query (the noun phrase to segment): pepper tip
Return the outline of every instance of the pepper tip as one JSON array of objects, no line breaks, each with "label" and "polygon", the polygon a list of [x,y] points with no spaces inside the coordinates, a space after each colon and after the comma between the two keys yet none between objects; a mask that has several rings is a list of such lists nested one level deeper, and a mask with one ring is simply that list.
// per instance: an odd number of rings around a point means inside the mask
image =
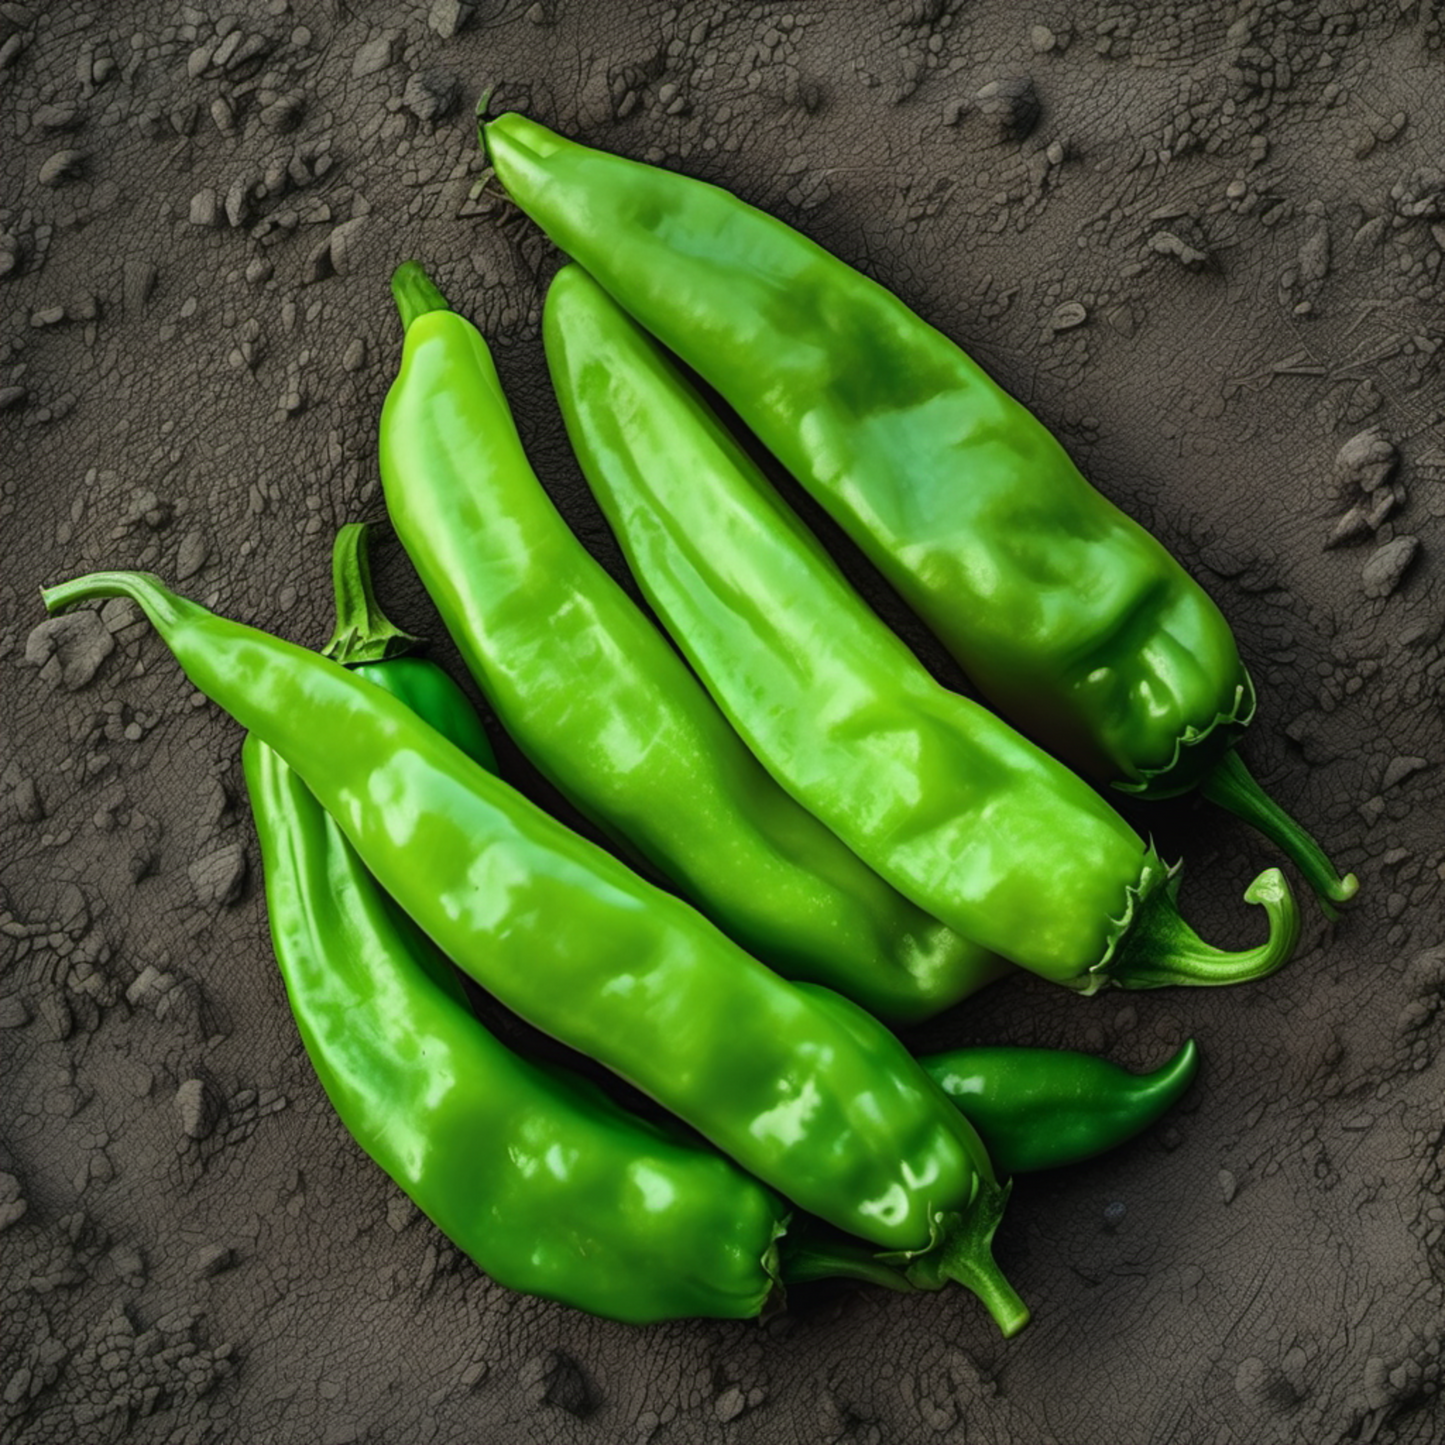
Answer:
[{"label": "pepper tip", "polygon": [[1265,905],[1282,902],[1289,894],[1288,886],[1280,869],[1272,867],[1260,873],[1245,890],[1244,899],[1249,902]]}]

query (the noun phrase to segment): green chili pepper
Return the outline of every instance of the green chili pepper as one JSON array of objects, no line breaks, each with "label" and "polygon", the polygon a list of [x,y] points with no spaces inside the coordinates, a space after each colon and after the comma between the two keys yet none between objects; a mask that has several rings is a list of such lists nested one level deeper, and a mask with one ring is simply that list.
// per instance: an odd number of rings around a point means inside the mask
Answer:
[{"label": "green chili pepper", "polygon": [[147,573],[106,572],[74,580],[42,593],[52,612],[95,597],[128,596],[140,605],[194,685],[275,750],[301,777],[384,888],[453,961],[522,1017],[628,1079],[796,1204],[882,1250],[921,1288],[956,1279],[978,1294],[1007,1335],[1022,1327],[1029,1314],[991,1257],[991,1241],[1006,1200],[976,1133],[891,1034],[862,1009],[824,988],[787,982],[740,950],[684,903],[645,882],[606,852],[571,833],[471,760],[401,703],[330,660],[216,615],[175,595]]},{"label": "green chili pepper", "polygon": [[252,734],[242,751],[263,859],[273,942],[303,1042],[330,1101],[353,1137],[438,1226],[500,1284],[634,1323],[688,1315],[747,1317],[761,1313],[774,1295],[786,1208],[780,1199],[715,1153],[650,1129],[580,1078],[531,1064],[502,1047],[473,1017],[445,958],[385,896],[298,776]]},{"label": "green chili pepper", "polygon": [[[245,739],[243,761],[261,850],[272,939],[298,1029],[327,1097],[356,1141],[448,1236],[499,1283],[633,1324],[683,1316],[751,1318],[780,1302],[780,1275],[811,1280],[841,1274],[906,1289],[900,1276],[846,1242],[789,1235],[787,1208],[779,1198],[717,1154],[674,1131],[639,1120],[578,1075],[523,1060],[492,1037],[473,1016],[455,968],[376,884],[342,833],[294,772],[254,734]],[[328,650],[358,666],[358,674],[402,699],[484,768],[494,769],[493,755],[473,709],[443,670],[399,651],[413,643],[383,619],[370,594],[363,527],[348,526],[339,533],[334,554],[339,626]]]},{"label": "green chili pepper", "polygon": [[1188,1040],[1172,1059],[1152,1073],[1137,1076],[1101,1058],[1070,1051],[999,1046],[967,1047],[919,1058],[922,1066],[977,1129],[1000,1176],[1064,1166],[1111,1150],[1155,1123],[1182,1097],[1198,1072],[1198,1057],[1194,1040]]},{"label": "green chili pepper", "polygon": [[1317,843],[1260,789],[1232,748],[1255,712],[1255,692],[1219,608],[1155,539],[1089,486],[1047,429],[962,351],[886,291],[789,227],[715,187],[575,144],[517,114],[486,122],[481,138],[498,178],[516,203],[646,328],[700,374],[840,524],[952,652],[992,704],[1082,772],[1142,797],[1167,797],[1195,787],[1266,834],[1295,862],[1327,908],[1354,896],[1358,880],[1340,876]]},{"label": "green chili pepper", "polygon": [[[997,1173],[1008,1175],[1062,1166],[1115,1148],[1155,1122],[1181,1097],[1197,1073],[1197,1051],[1191,1039],[1170,1062],[1151,1074],[1138,1076],[1091,1055],[1039,1048],[974,1046],[918,1057],[922,1067],[980,1133]],[[470,703],[443,669],[401,651],[418,644],[387,621],[374,598],[368,565],[366,524],[349,524],[339,531],[332,554],[338,625],[324,652],[398,697],[489,771],[497,771],[491,747]],[[782,1267],[786,1281],[844,1275],[900,1288],[900,1276],[836,1240],[824,1251],[817,1233],[804,1219],[782,1241]],[[458,1001],[466,1003],[457,972],[423,937],[409,952]],[[379,894],[334,823],[328,823],[327,841],[344,859],[349,889],[352,867]],[[757,767],[706,695],[679,662],[685,679],[725,728],[733,746]],[[294,790],[294,776],[268,748],[252,739],[247,741]],[[306,830],[312,832],[319,805],[305,795]],[[399,931],[414,938],[416,929],[402,914]],[[649,637],[660,640],[655,628],[646,623]],[[800,1264],[806,1250],[811,1263]]]},{"label": "green chili pepper", "polygon": [[654,868],[742,946],[789,977],[825,983],[891,1021],[915,1021],[937,1012],[1009,971],[1006,963],[943,926],[896,892],[778,787],[747,750],[662,634],[578,541],[546,494],[527,461],[486,343],[473,324],[453,311],[416,262],[399,267],[392,284],[407,329],[401,368],[383,409],[378,457],[392,522],[471,672],[509,733],[557,788],[642,866]]},{"label": "green chili pepper", "polygon": [[1089,993],[1108,982],[1125,987],[1242,982],[1266,975],[1288,959],[1300,932],[1294,901],[1278,869],[1259,875],[1245,895],[1270,913],[1269,942],[1236,955],[1202,942],[1175,911],[1175,880],[1156,855],[1092,788],[978,704],[940,686],[858,597],[822,548],[655,345],[579,266],[559,271],[546,298],[544,337],[554,385],[575,452],[648,600],[739,733],[781,784],[907,897],[973,940],[1034,972]]}]

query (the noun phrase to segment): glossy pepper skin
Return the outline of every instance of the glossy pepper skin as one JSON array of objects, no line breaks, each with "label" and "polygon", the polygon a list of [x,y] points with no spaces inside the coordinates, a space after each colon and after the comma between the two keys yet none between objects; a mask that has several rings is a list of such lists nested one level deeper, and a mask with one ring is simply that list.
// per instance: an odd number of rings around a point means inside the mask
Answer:
[{"label": "glossy pepper skin", "polygon": [[[1190,1040],[1175,1058],[1151,1075],[1137,1076],[1093,1056],[1063,1051],[1008,1046],[968,1047],[919,1057],[919,1064],[981,1135],[996,1172],[1004,1176],[1062,1166],[1117,1147],[1157,1120],[1185,1091],[1197,1071],[1196,1047]],[[324,654],[353,668],[363,678],[385,688],[489,771],[497,772],[491,746],[470,703],[443,669],[403,651],[418,644],[387,621],[375,600],[368,571],[368,526],[350,523],[339,531],[332,556],[338,621]],[[836,1240],[821,1240],[806,1221],[795,1221],[784,1237],[779,1219],[783,1282],[844,1276],[901,1288],[901,1277]],[[394,906],[405,953],[458,1002],[466,1002],[456,971]],[[326,835],[326,847],[337,851],[330,865],[345,874],[337,893],[354,891],[368,901],[378,891],[333,822]],[[304,835],[312,838],[319,807],[309,795],[296,793],[294,775],[262,744],[249,740],[270,769],[286,773],[288,796],[302,799],[296,809]],[[312,932],[320,949],[329,935],[319,927]],[[767,1270],[776,1274],[778,1266],[769,1258]]]},{"label": "glossy pepper skin", "polygon": [[1071,1051],[1001,1046],[968,1047],[922,1057],[919,1063],[976,1127],[1000,1176],[1058,1167],[1087,1159],[1119,1146],[1159,1120],[1183,1096],[1198,1072],[1198,1055],[1193,1040],[1188,1040],[1172,1059],[1150,1074],[1135,1075],[1103,1059]]},{"label": "glossy pepper skin", "polygon": [[[779,1302],[788,1265],[806,1279],[841,1274],[906,1289],[900,1277],[845,1242],[808,1240],[806,1225],[780,1249],[790,1216],[782,1200],[714,1152],[674,1131],[639,1120],[570,1071],[528,1062],[499,1043],[473,1016],[455,968],[385,894],[300,778],[267,745],[251,734],[243,746],[243,762],[262,856],[273,946],[301,1037],[326,1094],[356,1141],[449,1237],[500,1283],[633,1324],[686,1316],[751,1318]],[[402,650],[415,644],[384,618],[371,594],[364,525],[351,524],[339,531],[332,558],[339,624],[326,652],[398,698],[484,768],[495,772],[495,757],[474,710],[445,671]]]},{"label": "glossy pepper skin", "polygon": [[[1063,1166],[1119,1146],[1162,1116],[1185,1091],[1197,1072],[1197,1052],[1191,1039],[1170,1062],[1150,1075],[1134,1075],[1102,1059],[1074,1052],[1007,1046],[972,1046],[919,1057],[918,1062],[980,1134],[996,1171],[1003,1176]],[[445,670],[404,651],[418,644],[388,621],[374,599],[368,561],[369,526],[350,523],[339,530],[333,550],[333,577],[337,611],[337,629],[323,652],[396,696],[488,771],[497,771],[491,746],[473,708]],[[782,1240],[781,1263],[784,1281],[844,1275],[900,1289],[901,1277],[832,1240],[828,1249],[798,1221]],[[400,934],[401,954],[419,964],[434,983],[465,1004],[457,972],[392,904]],[[344,874],[336,893],[357,893],[369,918],[371,893],[382,896],[337,828],[330,820],[325,847],[336,852],[328,865]],[[313,838],[319,807],[269,749],[248,739],[269,771],[286,775],[286,796],[295,799],[301,833]],[[319,950],[331,935],[319,927],[311,932]],[[279,832],[283,812],[278,808],[268,814]],[[741,749],[729,726],[727,736]]]},{"label": "glossy pepper skin", "polygon": [[712,1151],[670,1136],[618,1108],[590,1083],[559,1069],[543,1069],[510,1052],[477,1023],[449,963],[383,892],[298,776],[253,734],[242,755],[262,854],[273,945],[306,1051],[335,1110],[358,1143],[445,1233],[499,1284],[637,1324],[690,1315],[747,1318],[760,1314],[777,1292],[778,1248],[788,1209],[777,1196]]},{"label": "glossy pepper skin", "polygon": [[1268,835],[1294,860],[1326,906],[1352,898],[1358,883],[1340,876],[1316,842],[1262,792],[1232,748],[1255,711],[1255,693],[1227,623],[1216,605],[1154,538],[1090,486],[1049,431],[954,344],[885,290],[788,226],[714,186],[572,143],[523,116],[507,113],[481,127],[487,156],[510,197],[647,329],[703,377],[845,530],[947,646],[992,704],[1078,771],[1143,797],[1167,797],[1195,787]]},{"label": "glossy pepper skin", "polygon": [[471,672],[509,733],[557,788],[626,851],[665,878],[734,940],[787,977],[828,984],[892,1023],[916,1021],[938,1012],[1008,971],[1006,963],[943,926],[890,887],[777,785],[749,752],[662,634],[578,541],[543,489],[526,458],[488,348],[474,325],[453,311],[416,263],[406,263],[392,281],[406,329],[402,362],[380,419],[379,463],[391,521]]},{"label": "glossy pepper skin", "polygon": [[553,280],[544,311],[544,338],[553,382],[574,450],[648,600],[738,732],[781,784],[906,896],[974,941],[1045,977],[1089,993],[1108,982],[1137,988],[1172,983],[1230,983],[1260,977],[1287,961],[1298,935],[1298,916],[1282,875],[1273,869],[1256,879],[1248,895],[1270,910],[1271,938],[1258,949],[1227,955],[1201,942],[1175,912],[1169,870],[1092,788],[981,706],[938,685],[897,637],[867,608],[814,538],[654,343],[580,267],[568,265]]},{"label": "glossy pepper skin", "polygon": [[793,1202],[905,1264],[908,1281],[929,1288],[954,1278],[978,1294],[1006,1335],[1021,1329],[1029,1314],[992,1259],[990,1242],[1006,1200],[977,1135],[892,1035],[862,1009],[824,988],[787,982],[745,954],[684,903],[640,879],[611,855],[573,834],[483,769],[399,702],[328,659],[206,611],[145,573],[107,572],[76,579],[42,593],[50,610],[118,594],[136,600],[195,686],[273,748],[306,783],[383,887],[453,961],[522,1017],[627,1078]]}]

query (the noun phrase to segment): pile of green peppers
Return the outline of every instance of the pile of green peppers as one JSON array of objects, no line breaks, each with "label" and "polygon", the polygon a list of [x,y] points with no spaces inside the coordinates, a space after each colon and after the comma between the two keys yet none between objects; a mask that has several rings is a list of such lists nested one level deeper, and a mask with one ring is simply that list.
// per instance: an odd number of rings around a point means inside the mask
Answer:
[{"label": "pile of green peppers", "polygon": [[[273,945],[300,1034],[327,1096],[358,1143],[479,1266],[503,1284],[625,1322],[766,1315],[792,1285],[838,1277],[907,1292],[963,1283],[1010,1336],[1029,1316],[992,1254],[1014,1175],[1087,1159],[1144,1131],[1184,1096],[1198,1069],[1193,1041],[1146,1076],[1082,1054],[998,1046],[914,1058],[891,1030],[932,1016],[1021,967],[1078,991],[1252,982],[1288,961],[1301,924],[1284,874],[1268,868],[1245,893],[1269,920],[1266,940],[1238,953],[1209,946],[1177,911],[1178,874],[1106,803],[1089,778],[1157,798],[1195,787],[1254,821],[1294,862],[1329,910],[1354,894],[1310,837],[1261,793],[1233,751],[1256,697],[1221,613],[1162,547],[1088,486],[1043,427],[902,303],[781,223],[700,182],[589,150],[513,114],[485,124],[482,139],[505,190],[571,257],[548,294],[543,330],[554,386],[574,451],[661,629],[579,543],[530,469],[486,342],[411,261],[392,277],[406,341],[380,423],[380,468],[390,520],[491,710],[528,757],[610,844],[606,850],[571,831],[506,783],[467,698],[381,612],[369,575],[366,526],[343,527],[332,553],[338,624],[319,653],[210,613],[142,572],[95,573],[44,591],[50,610],[122,594],[138,603],[193,683],[248,730],[242,757],[261,849]],[[938,685],[870,609],[657,342],[692,364],[851,533],[965,666],[997,713]],[[490,1033],[470,1007],[458,968],[504,1007],[657,1101],[657,1119],[624,1108],[592,1077],[523,1055]]]}]

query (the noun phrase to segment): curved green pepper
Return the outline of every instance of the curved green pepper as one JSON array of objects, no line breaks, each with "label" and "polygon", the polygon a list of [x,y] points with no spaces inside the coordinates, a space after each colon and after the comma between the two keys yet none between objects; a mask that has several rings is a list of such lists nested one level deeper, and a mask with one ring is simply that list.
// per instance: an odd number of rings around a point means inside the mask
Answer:
[{"label": "curved green pepper", "polygon": [[1127,987],[1241,982],[1264,976],[1288,960],[1299,933],[1298,911],[1278,869],[1260,874],[1246,895],[1270,912],[1271,939],[1257,949],[1228,955],[1202,942],[1177,914],[1170,870],[1092,788],[978,704],[938,685],[905,646],[863,603],[822,548],[656,346],[579,266],[567,266],[553,279],[544,314],[544,338],[553,381],[575,452],[648,600],[739,733],[777,780],[901,892],[967,937],[1036,973],[1089,993],[1106,983]]},{"label": "curved green pepper", "polygon": [[554,785],[632,857],[655,869],[742,946],[788,977],[826,983],[892,1022],[916,1021],[939,1011],[1009,971],[1006,963],[937,922],[886,884],[820,823],[790,799],[758,764],[658,629],[582,546],[545,493],[527,461],[486,343],[473,324],[456,314],[414,261],[397,269],[392,285],[407,329],[401,367],[381,414],[379,463],[392,522],[469,669],[510,734]]},{"label": "curved green pepper", "polygon": [[774,1297],[786,1207],[778,1197],[714,1152],[666,1135],[624,1112],[582,1078],[529,1063],[499,1044],[473,1017],[447,960],[385,896],[298,776],[253,734],[242,752],[262,856],[274,949],[307,1053],[334,1108],[356,1141],[448,1236],[500,1284],[634,1323],[691,1315],[745,1318],[760,1314]]},{"label": "curved green pepper", "polygon": [[1198,1072],[1198,1053],[1192,1038],[1165,1064],[1151,1073],[1137,1076],[1103,1059],[1073,1051],[981,1045],[920,1057],[920,1064],[977,1129],[1000,1176],[1058,1167],[1087,1159],[1117,1147],[1159,1120],[1183,1096]]},{"label": "curved green pepper", "polygon": [[1048,430],[955,345],[886,291],[783,223],[713,186],[578,145],[519,115],[508,113],[483,125],[482,143],[507,194],[646,328],[702,376],[851,536],[999,709],[1077,769],[1142,797],[1168,797],[1193,787],[1264,832],[1295,862],[1327,907],[1353,897],[1358,880],[1340,876],[1316,842],[1258,787],[1232,748],[1255,711],[1255,693],[1231,632],[1217,606],[1157,541],[1089,485]]},{"label": "curved green pepper", "polygon": [[741,951],[687,905],[643,881],[609,854],[567,830],[471,760],[398,701],[327,659],[206,611],[146,574],[109,571],[74,580],[42,593],[52,612],[95,597],[128,596],[140,605],[194,685],[272,747],[303,779],[380,883],[449,957],[520,1016],[610,1068],[678,1115],[748,1170],[805,1209],[886,1252],[916,1286],[933,1287],[952,1277],[976,1293],[1007,1335],[1024,1326],[1029,1312],[998,1269],[989,1246],[1006,1200],[976,1133],[891,1034],[863,1010],[825,988],[787,982]]},{"label": "curved green pepper", "polygon": [[[1197,1050],[1190,1039],[1173,1059],[1150,1075],[1134,1075],[1102,1059],[1075,1052],[1008,1046],[972,1046],[919,1057],[919,1063],[978,1131],[996,1171],[1003,1176],[1058,1167],[1116,1148],[1156,1121],[1181,1097],[1197,1073]],[[342,527],[332,553],[338,622],[324,652],[398,697],[489,771],[497,772],[491,746],[470,703],[442,668],[402,652],[416,643],[389,623],[375,601],[369,575],[366,524]],[[842,1275],[900,1288],[899,1276],[835,1242],[825,1251],[807,1219],[796,1220],[782,1241],[782,1269],[785,1282]],[[456,971],[424,938],[406,952],[458,1001],[466,1002]],[[327,846],[345,850],[347,880],[361,864],[332,823]],[[254,744],[278,771],[286,768],[263,744]],[[305,827],[310,832],[315,804],[308,793]],[[401,915],[402,937],[414,937],[414,926]],[[805,1269],[799,1261],[805,1251],[811,1260]]]},{"label": "curved green pepper", "polygon": [[[780,1275],[811,1279],[841,1274],[906,1289],[901,1277],[849,1245],[791,1232],[784,1202],[720,1156],[676,1131],[638,1120],[579,1075],[524,1060],[493,1038],[473,1016],[455,968],[383,891],[299,777],[257,736],[248,734],[242,756],[261,851],[271,936],[298,1029],[325,1093],[354,1139],[455,1243],[500,1284],[634,1324],[687,1316],[749,1318],[765,1312],[781,1299]],[[343,527],[334,551],[339,622],[330,647],[368,680],[400,698],[482,766],[494,771],[494,757],[475,713],[445,671],[399,650],[412,644],[376,611],[366,576],[365,529]]]}]

